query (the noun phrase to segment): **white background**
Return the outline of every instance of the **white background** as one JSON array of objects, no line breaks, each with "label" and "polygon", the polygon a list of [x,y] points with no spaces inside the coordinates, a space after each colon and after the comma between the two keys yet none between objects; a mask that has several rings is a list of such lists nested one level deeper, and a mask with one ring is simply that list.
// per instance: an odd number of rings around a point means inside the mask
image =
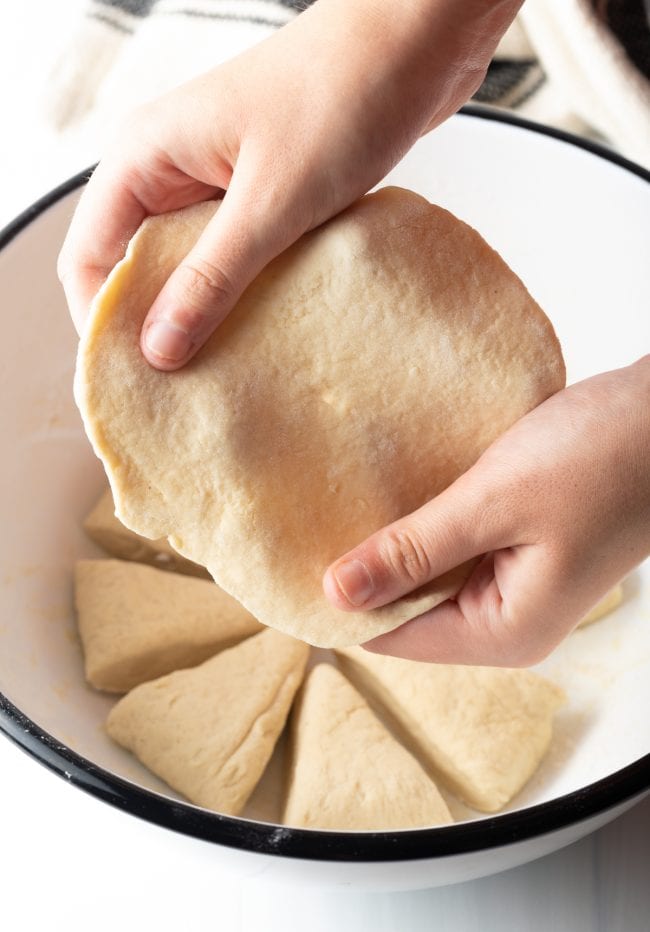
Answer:
[{"label": "white background", "polygon": [[[211,862],[200,844],[141,822],[92,799],[43,769],[0,735],[0,929],[7,932],[156,929],[165,930],[217,929],[238,932],[319,930],[391,932],[505,930],[592,932],[645,932],[650,926],[650,798],[594,835],[558,853],[508,873],[452,887],[404,894],[341,892],[271,886],[260,880],[241,880]],[[48,64],[64,31],[73,23],[79,0],[53,3],[39,0],[24,4],[2,1],[0,13],[0,88],[2,111],[2,143],[0,147],[0,226],[37,197],[99,156],[88,143],[61,143],[41,125],[36,102]]]}]

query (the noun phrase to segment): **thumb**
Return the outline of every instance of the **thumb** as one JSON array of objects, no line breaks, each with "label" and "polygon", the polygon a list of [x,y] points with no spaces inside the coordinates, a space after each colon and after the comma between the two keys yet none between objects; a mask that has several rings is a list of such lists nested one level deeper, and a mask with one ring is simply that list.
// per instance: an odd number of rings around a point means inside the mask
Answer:
[{"label": "thumb", "polygon": [[156,368],[169,371],[180,368],[191,359],[232,309],[247,286],[264,266],[302,234],[303,230],[292,216],[287,203],[280,212],[272,197],[262,196],[254,202],[250,195],[251,187],[234,177],[218,210],[193,248],[171,275],[151,307],[142,328],[141,347],[145,358]]},{"label": "thumb", "polygon": [[322,586],[329,601],[341,610],[370,610],[389,603],[409,593],[468,560],[503,546],[509,535],[509,528],[504,526],[505,515],[500,512],[497,521],[485,486],[476,465],[435,498],[417,510],[380,530],[331,565],[325,573]]}]

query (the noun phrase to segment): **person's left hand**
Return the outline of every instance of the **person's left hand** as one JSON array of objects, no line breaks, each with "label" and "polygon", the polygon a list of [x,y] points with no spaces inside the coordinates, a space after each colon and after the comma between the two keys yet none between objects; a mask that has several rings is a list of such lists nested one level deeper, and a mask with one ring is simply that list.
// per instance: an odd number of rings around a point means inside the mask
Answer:
[{"label": "person's left hand", "polygon": [[426,661],[503,666],[528,666],[544,658],[615,583],[650,553],[650,354],[629,367],[598,375],[555,394],[515,424],[485,451],[475,465],[432,501],[375,534],[334,563],[324,575],[324,591],[332,603],[342,610],[370,609],[387,604],[471,558],[482,557],[455,600],[451,600],[364,645],[375,652]]}]

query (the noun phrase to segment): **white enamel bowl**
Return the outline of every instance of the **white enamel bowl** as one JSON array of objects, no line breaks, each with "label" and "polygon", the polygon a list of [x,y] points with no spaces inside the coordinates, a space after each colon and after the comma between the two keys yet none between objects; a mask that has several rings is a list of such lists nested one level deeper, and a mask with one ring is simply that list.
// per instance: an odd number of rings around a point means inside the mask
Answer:
[{"label": "white enamel bowl", "polygon": [[[273,878],[398,890],[467,880],[525,862],[574,841],[612,819],[646,794],[650,787],[650,571],[646,563],[626,581],[624,604],[611,617],[573,635],[542,667],[568,690],[569,704],[558,716],[555,741],[540,771],[506,813],[446,827],[387,833],[342,833],[299,831],[262,821],[263,803],[245,819],[221,816],[183,803],[108,739],[100,728],[112,700],[85,687],[71,603],[71,570],[76,557],[98,553],[85,538],[79,524],[103,485],[102,471],[85,438],[71,395],[76,340],[55,275],[55,259],[84,178],[78,177],[45,197],[5,231],[0,242],[0,284],[5,334],[0,403],[3,451],[0,461],[0,490],[3,535],[0,540],[0,727],[16,744],[78,787],[137,816],[210,844],[202,846],[213,861]],[[470,221],[506,258],[553,320],[564,348],[570,381],[633,361],[650,348],[650,188],[648,174],[603,152],[521,124],[468,111],[420,142],[389,179],[414,189]]]}]

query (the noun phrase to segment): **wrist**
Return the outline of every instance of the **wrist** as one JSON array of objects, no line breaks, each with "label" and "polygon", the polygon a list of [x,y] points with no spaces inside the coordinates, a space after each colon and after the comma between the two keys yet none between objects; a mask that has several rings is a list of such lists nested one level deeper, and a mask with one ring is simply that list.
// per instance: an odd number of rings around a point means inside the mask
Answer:
[{"label": "wrist", "polygon": [[441,122],[468,100],[480,84],[498,43],[515,16],[523,0],[413,0],[399,5],[392,0],[366,0],[350,5],[348,0],[320,0],[310,10],[337,33],[331,37],[335,45],[342,28],[352,42],[351,61],[364,80],[380,83],[389,105],[394,99],[399,109],[406,104],[413,117],[415,109],[421,125],[418,135]]}]

